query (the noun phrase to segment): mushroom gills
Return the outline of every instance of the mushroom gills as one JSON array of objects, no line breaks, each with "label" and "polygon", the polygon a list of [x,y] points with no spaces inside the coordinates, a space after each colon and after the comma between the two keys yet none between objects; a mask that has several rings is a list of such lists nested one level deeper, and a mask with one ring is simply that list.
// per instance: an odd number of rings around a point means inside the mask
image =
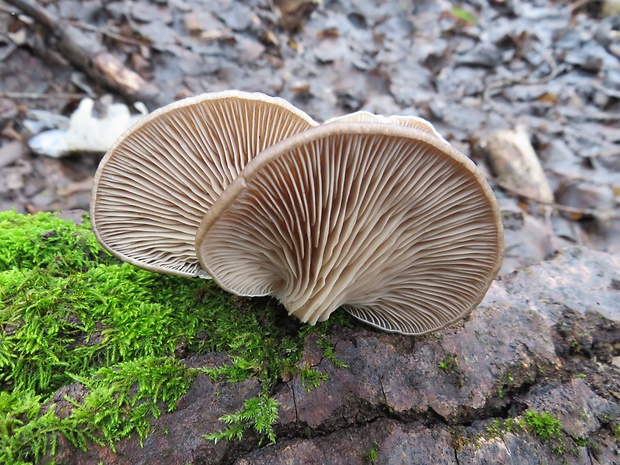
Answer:
[{"label": "mushroom gills", "polygon": [[250,162],[240,174],[245,186],[215,201],[218,214],[206,214],[202,221],[196,239],[196,252],[201,265],[223,288],[240,295],[271,294],[280,300],[289,313],[311,324],[325,320],[340,305],[357,318],[384,330],[412,334],[423,334],[447,326],[469,313],[481,300],[499,269],[503,253],[503,232],[496,200],[484,178],[472,162],[430,131],[381,122],[342,122],[336,121],[296,134],[268,148]]},{"label": "mushroom gills", "polygon": [[196,233],[203,216],[250,160],[267,147],[291,135],[319,125],[307,115],[284,100],[257,93],[222,91],[189,98],[161,108],[140,120],[120,137],[101,162],[95,177],[91,205],[91,223],[99,242],[116,257],[147,270],[175,275],[208,277],[198,262],[194,245]]}]

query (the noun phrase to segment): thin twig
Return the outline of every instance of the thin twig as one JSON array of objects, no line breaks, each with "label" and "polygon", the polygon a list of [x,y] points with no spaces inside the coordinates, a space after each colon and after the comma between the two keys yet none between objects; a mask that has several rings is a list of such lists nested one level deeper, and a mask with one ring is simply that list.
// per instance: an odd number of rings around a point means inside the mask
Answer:
[{"label": "thin twig", "polygon": [[110,31],[91,25],[83,23],[76,21],[66,21],[70,24],[80,29],[98,33],[99,34],[104,35],[116,41],[126,43],[130,45],[141,46],[149,46],[148,42],[135,39],[128,37],[123,36],[114,32]]},{"label": "thin twig", "polygon": [[52,33],[55,29],[55,20],[46,10],[37,4],[26,0],[7,0],[7,3],[11,4],[22,12],[31,17],[37,22],[42,25]]},{"label": "thin twig", "polygon": [[8,7],[1,3],[0,4],[0,13],[3,13],[12,16],[18,13],[17,12],[17,11]]},{"label": "thin twig", "polygon": [[0,61],[4,61],[6,59],[17,49],[17,45],[7,36],[4,34],[0,33],[0,37],[1,36],[6,39],[6,50],[0,54]]},{"label": "thin twig", "polygon": [[111,53],[97,40],[76,27],[50,13],[32,0],[5,0],[5,2],[14,6],[43,26],[54,39],[54,48],[75,67],[83,71],[90,77],[117,91],[129,99],[142,101],[151,106],[161,106],[167,102],[161,91],[153,84],[147,81],[134,71],[128,68],[124,63]]},{"label": "thin twig", "polygon": [[82,93],[39,93],[17,92],[0,92],[0,98],[19,99],[41,100],[50,99],[79,99],[87,97],[89,95]]},{"label": "thin twig", "polygon": [[570,11],[572,16],[577,10],[582,8],[582,7],[586,6],[594,1],[599,1],[597,0],[578,0],[576,1],[570,5]]},{"label": "thin twig", "polygon": [[606,95],[606,96],[615,98],[620,99],[620,91],[618,91],[611,89],[607,88],[599,83],[597,82],[593,82],[592,85],[595,89]]},{"label": "thin twig", "polygon": [[594,114],[590,114],[577,112],[572,113],[566,112],[562,112],[561,116],[571,120],[582,121],[616,121],[620,120],[620,113],[611,113],[599,112]]},{"label": "thin twig", "polygon": [[498,182],[496,184],[503,190],[529,201],[533,202],[544,207],[550,207],[553,209],[564,212],[584,216],[603,217],[610,219],[620,219],[620,215],[610,214],[610,212],[600,210],[574,207],[555,203],[556,202],[545,202],[511,188],[502,183]]},{"label": "thin twig", "polygon": [[508,86],[516,84],[527,85],[538,85],[547,83],[553,80],[559,73],[559,68],[550,51],[545,51],[545,62],[550,66],[550,71],[547,75],[534,79],[530,79],[526,76],[521,76],[514,78],[493,82],[486,86],[483,92],[482,98],[484,102],[490,104],[499,114],[501,112],[493,100],[492,97],[497,91]]}]

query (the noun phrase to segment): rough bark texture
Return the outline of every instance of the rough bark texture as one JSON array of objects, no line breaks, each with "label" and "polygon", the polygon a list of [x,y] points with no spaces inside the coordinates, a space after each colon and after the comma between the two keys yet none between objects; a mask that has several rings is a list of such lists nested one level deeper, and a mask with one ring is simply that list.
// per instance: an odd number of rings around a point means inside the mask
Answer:
[{"label": "rough bark texture", "polygon": [[[520,464],[558,463],[595,465],[620,463],[620,449],[617,426],[620,416],[620,371],[617,354],[620,342],[620,257],[576,247],[565,250],[551,260],[522,270],[494,284],[482,305],[465,321],[438,333],[418,338],[382,333],[362,326],[351,329],[335,328],[331,334],[336,357],[348,366],[341,369],[323,357],[323,351],[311,336],[305,340],[304,361],[330,375],[319,387],[308,390],[298,376],[278,386],[275,396],[281,404],[277,443],[259,447],[256,436],[246,435],[242,442],[210,442],[201,437],[222,427],[217,418],[240,408],[244,399],[260,392],[256,381],[219,385],[200,376],[175,410],[153,422],[153,433],[141,448],[137,438],[120,443],[116,454],[95,445],[86,453],[62,446],[56,459],[66,463],[95,464],[101,459],[107,464],[328,464],[468,464],[491,463]],[[548,412],[561,422],[561,431],[546,441],[525,424],[526,412]],[[520,420],[517,428],[506,419]]]}]

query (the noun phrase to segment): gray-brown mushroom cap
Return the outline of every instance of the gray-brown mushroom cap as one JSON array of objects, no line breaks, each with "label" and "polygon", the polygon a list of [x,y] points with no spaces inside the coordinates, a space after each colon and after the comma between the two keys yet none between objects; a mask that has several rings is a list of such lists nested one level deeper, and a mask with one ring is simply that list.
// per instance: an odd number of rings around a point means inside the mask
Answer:
[{"label": "gray-brown mushroom cap", "polygon": [[385,330],[409,334],[422,334],[442,328],[465,316],[480,302],[498,271],[503,255],[503,230],[496,200],[484,177],[469,159],[438,138],[424,131],[392,124],[333,122],[294,135],[267,149],[249,163],[203,218],[196,239],[196,252],[203,267],[223,288],[240,295],[272,295],[278,298],[291,314],[310,324],[325,320],[340,306],[361,320]]},{"label": "gray-brown mushroom cap", "polygon": [[198,263],[194,248],[195,234],[206,211],[252,158],[267,147],[291,135],[317,125],[310,117],[284,100],[257,93],[225,91],[185,99],[164,107],[141,119],[120,137],[101,162],[95,177],[91,205],[91,221],[98,239],[105,248],[121,259],[148,270],[183,276],[207,276]]}]

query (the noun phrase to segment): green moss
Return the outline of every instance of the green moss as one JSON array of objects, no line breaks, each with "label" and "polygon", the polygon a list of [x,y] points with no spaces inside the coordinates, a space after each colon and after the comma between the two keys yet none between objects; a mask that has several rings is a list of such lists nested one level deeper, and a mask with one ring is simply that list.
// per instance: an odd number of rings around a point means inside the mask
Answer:
[{"label": "green moss", "polygon": [[6,271],[14,268],[23,269],[44,268],[49,272],[63,273],[84,270],[84,268],[116,261],[100,247],[95,237],[90,231],[87,219],[82,227],[76,227],[72,222],[63,220],[50,213],[40,213],[34,216],[19,215],[12,211],[0,212],[0,271]]},{"label": "green moss", "polygon": [[[150,420],[160,414],[160,404],[171,410],[199,372],[188,368],[177,357],[181,353],[227,352],[231,363],[204,371],[213,378],[234,382],[257,376],[263,386],[263,394],[247,401],[239,412],[223,418],[231,427],[212,439],[239,438],[245,429],[252,428],[271,440],[275,439],[271,425],[277,417],[277,403],[267,395],[274,382],[285,373],[298,373],[304,334],[316,330],[325,340],[325,351],[331,346],[324,332],[341,317],[314,328],[303,326],[300,333],[283,328],[281,311],[272,301],[265,299],[241,306],[211,282],[199,279],[187,279],[151,273],[120,262],[102,250],[86,223],[78,226],[48,214],[25,216],[10,212],[0,213],[0,463],[33,463],[44,454],[54,452],[58,434],[63,434],[76,446],[84,448],[88,440],[109,445],[134,433],[143,438],[148,434]],[[51,397],[59,388],[78,382],[84,391],[82,396],[65,398],[62,414],[56,411],[62,402]]]},{"label": "green moss", "polygon": [[302,384],[306,389],[309,393],[313,388],[316,388],[320,386],[322,382],[328,379],[328,374],[321,372],[315,368],[308,367],[304,367],[300,372],[301,376],[301,380]]},{"label": "green moss", "polygon": [[457,354],[448,354],[444,360],[438,363],[438,367],[443,370],[447,372],[452,372],[458,369],[458,361],[456,355]]},{"label": "green moss", "polygon": [[244,403],[243,407],[240,411],[222,417],[219,419],[230,426],[222,431],[205,435],[206,439],[216,442],[223,439],[230,440],[234,439],[241,440],[243,434],[247,429],[252,428],[264,437],[267,437],[271,442],[275,442],[276,438],[272,425],[278,418],[278,402],[264,394],[258,397],[247,399]]},{"label": "green moss", "polygon": [[486,432],[487,436],[492,437],[503,437],[505,433],[510,433],[517,434],[523,432],[524,428],[523,423],[519,419],[515,418],[510,418],[506,419],[494,419],[490,426],[487,427]]},{"label": "green moss", "polygon": [[578,437],[574,439],[575,445],[578,447],[587,447],[588,445],[588,439],[585,437]]},{"label": "green moss", "polygon": [[161,413],[159,403],[163,404],[168,412],[173,410],[181,396],[186,393],[198,370],[189,369],[179,361],[169,357],[140,357],[131,361],[119,363],[111,367],[100,368],[90,376],[71,376],[86,389],[88,395],[81,401],[65,397],[74,407],[66,419],[76,427],[84,425],[83,431],[87,431],[91,437],[97,437],[98,431],[113,447],[113,442],[137,432],[142,440],[146,437],[150,429],[150,417],[157,418]]},{"label": "green moss", "polygon": [[523,432],[526,429],[531,434],[545,442],[555,439],[560,441],[561,437],[562,426],[560,421],[548,412],[539,412],[532,410],[527,410],[523,419],[517,419],[509,418],[505,420],[496,418],[486,430],[488,436],[493,437],[503,436],[504,432],[517,433]]},{"label": "green moss", "polygon": [[[331,362],[335,366],[341,368],[349,368],[346,364],[337,358],[334,351],[334,346],[331,340],[323,333],[319,339],[318,344],[323,350],[323,357],[327,360]],[[348,321],[343,321],[342,324],[346,325]]]},{"label": "green moss", "polygon": [[[219,313],[235,310],[213,289],[209,290],[215,297],[206,304],[197,303],[193,297],[199,286],[213,287],[208,284],[160,276],[140,270],[127,264],[97,265],[85,271],[59,276],[49,275],[44,268],[14,269],[0,273],[1,302],[0,321],[5,329],[0,346],[0,381],[17,389],[30,389],[38,393],[48,393],[71,381],[68,374],[85,372],[90,369],[140,357],[172,355],[178,345],[187,343]],[[219,336],[210,342],[214,345],[226,344]]]},{"label": "green moss", "polygon": [[546,442],[555,439],[560,440],[561,436],[562,426],[560,420],[547,412],[539,412],[532,410],[528,410],[525,414],[525,422],[530,433],[542,440]]},{"label": "green moss", "polygon": [[372,448],[366,453],[365,458],[367,463],[373,464],[377,463],[379,448],[379,444],[375,441],[374,440]]},{"label": "green moss", "polygon": [[189,370],[180,361],[163,357],[145,357],[117,364],[113,368],[105,367],[96,370],[89,376],[71,376],[82,384],[86,394],[83,399],[75,399],[66,394],[64,398],[69,408],[62,416],[56,413],[56,404],[45,405],[46,397],[34,394],[32,390],[17,390],[0,392],[0,419],[2,448],[0,455],[2,463],[20,463],[35,460],[46,453],[55,453],[57,434],[62,433],[74,446],[85,449],[89,440],[102,444],[108,443],[114,449],[113,443],[134,433],[144,440],[150,429],[150,418],[157,418],[161,413],[158,403],[163,403],[170,411],[187,389],[197,370]]}]

